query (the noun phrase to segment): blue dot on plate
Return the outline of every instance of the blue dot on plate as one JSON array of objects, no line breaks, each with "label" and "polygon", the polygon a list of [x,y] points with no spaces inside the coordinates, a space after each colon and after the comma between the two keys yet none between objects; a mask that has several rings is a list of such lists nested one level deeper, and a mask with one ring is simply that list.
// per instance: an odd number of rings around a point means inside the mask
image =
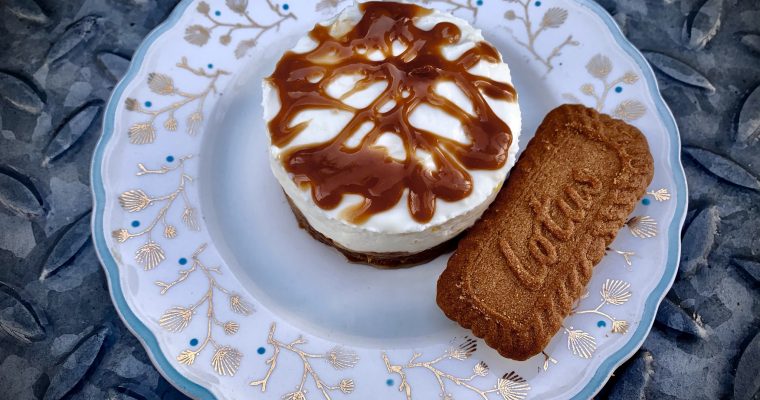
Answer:
[{"label": "blue dot on plate", "polygon": [[541,1],[537,1],[533,4],[538,7],[541,6]]},{"label": "blue dot on plate", "polygon": [[131,222],[131,226],[136,228],[140,226],[140,222],[137,220],[135,220]]},{"label": "blue dot on plate", "polygon": [[606,322],[602,320],[601,320],[597,322],[597,326],[601,328],[606,327]]},{"label": "blue dot on plate", "polygon": [[394,384],[394,380],[392,379],[387,379],[386,381],[386,385],[389,386],[393,386]]},{"label": "blue dot on plate", "polygon": [[263,355],[266,351],[267,350],[263,347],[259,347],[257,350],[257,352],[259,355]]},{"label": "blue dot on plate", "polygon": [[618,87],[615,87],[615,92],[617,93],[621,93],[623,90],[624,89],[620,86],[616,86]]},{"label": "blue dot on plate", "polygon": [[476,3],[477,6],[482,6],[483,4],[483,0],[477,0]]},{"label": "blue dot on plate", "polygon": [[166,157],[166,161],[171,163],[172,162],[174,161],[174,157],[171,155],[170,155]]},{"label": "blue dot on plate", "polygon": [[206,66],[210,69],[214,68],[213,67],[213,64],[210,63]]},{"label": "blue dot on plate", "polygon": [[287,10],[289,9],[289,5],[286,3],[282,5],[283,10]]},{"label": "blue dot on plate", "polygon": [[643,200],[641,201],[643,205],[649,205],[651,203],[650,199],[646,198],[643,198],[645,199],[641,199]]},{"label": "blue dot on plate", "polygon": [[222,13],[218,10],[216,10],[214,14],[217,16],[220,16],[221,14]]},{"label": "blue dot on plate", "polygon": [[148,108],[152,106],[152,102],[151,101],[147,101],[144,103],[145,107],[149,107]]},{"label": "blue dot on plate", "polygon": [[192,346],[196,346],[198,343],[198,339],[194,338],[190,340],[190,345]]},{"label": "blue dot on plate", "polygon": [[184,265],[187,264],[187,259],[183,257],[179,259],[178,262],[180,265]]}]

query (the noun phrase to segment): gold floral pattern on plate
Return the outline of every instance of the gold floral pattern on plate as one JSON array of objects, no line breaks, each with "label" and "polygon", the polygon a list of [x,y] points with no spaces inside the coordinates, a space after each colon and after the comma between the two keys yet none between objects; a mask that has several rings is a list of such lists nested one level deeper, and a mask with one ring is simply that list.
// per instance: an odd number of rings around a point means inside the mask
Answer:
[{"label": "gold floral pattern on plate", "polygon": [[275,21],[270,23],[260,23],[253,19],[248,9],[248,0],[225,0],[225,6],[237,17],[232,20],[221,20],[221,11],[217,11],[212,15],[210,6],[205,0],[198,3],[196,11],[204,16],[210,25],[200,24],[194,24],[186,27],[184,39],[189,43],[201,47],[207,44],[213,33],[217,28],[227,30],[218,39],[220,44],[226,46],[230,44],[233,38],[232,34],[239,30],[256,30],[255,35],[238,43],[234,51],[236,58],[242,58],[251,48],[255,47],[262,35],[271,30],[279,30],[282,23],[289,19],[298,19],[292,12],[285,12],[286,6],[282,6],[270,0],[266,0],[267,7],[278,17]]},{"label": "gold floral pattern on plate", "polygon": [[197,232],[200,228],[196,216],[197,212],[186,192],[187,184],[193,182],[193,178],[185,172],[185,163],[192,158],[190,154],[179,158],[173,166],[164,165],[157,169],[149,169],[142,163],[137,164],[138,170],[136,176],[168,174],[179,170],[179,182],[174,190],[166,194],[155,196],[150,195],[142,189],[131,189],[121,193],[118,197],[118,201],[122,209],[130,213],[142,212],[156,204],[163,204],[159,210],[145,228],[131,231],[125,228],[119,228],[112,231],[112,237],[120,243],[139,237],[145,237],[145,243],[136,250],[135,259],[146,270],[150,270],[156,267],[166,258],[163,247],[155,241],[153,235],[155,228],[159,225],[163,227],[163,236],[169,240],[176,238],[178,234],[176,226],[167,219],[167,213],[175,205],[178,198],[182,199],[184,206],[181,219],[183,224],[189,229]]},{"label": "gold floral pattern on plate", "polygon": [[560,7],[553,7],[548,9],[543,15],[537,27],[534,27],[530,14],[530,6],[532,2],[529,0],[503,0],[509,3],[513,3],[519,6],[515,9],[510,9],[505,12],[504,17],[507,21],[519,21],[526,34],[526,41],[515,38],[515,42],[526,49],[531,55],[545,67],[547,73],[551,72],[554,67],[553,61],[556,57],[560,56],[563,49],[567,46],[578,46],[579,42],[569,35],[546,55],[541,55],[536,48],[536,41],[540,35],[550,29],[556,29],[561,27],[566,21],[568,17],[568,11]]},{"label": "gold floral pattern on plate", "polygon": [[[639,81],[639,75],[632,71],[628,71],[614,79],[609,78],[613,68],[613,64],[609,57],[602,54],[595,54],[588,62],[585,68],[590,75],[598,80],[601,85],[600,91],[593,83],[586,83],[580,86],[581,93],[592,98],[594,101],[593,107],[600,112],[604,111],[610,93],[613,89],[616,93],[621,93],[623,89],[622,85],[632,85]],[[628,121],[633,121],[643,116],[646,111],[646,106],[640,101],[631,99],[627,99],[618,103],[611,112],[615,117]],[[564,93],[562,98],[577,103],[583,103],[578,97],[570,93]]]},{"label": "gold floral pattern on plate", "polygon": [[175,306],[166,310],[159,320],[160,326],[168,331],[176,333],[182,332],[189,325],[201,306],[206,305],[205,318],[205,337],[199,345],[184,350],[175,358],[180,364],[193,365],[198,355],[210,344],[214,349],[211,364],[215,372],[221,376],[234,376],[238,369],[243,355],[239,350],[232,346],[220,344],[214,337],[215,328],[222,331],[226,335],[231,336],[237,333],[240,326],[238,322],[232,320],[226,321],[220,321],[217,316],[215,300],[220,296],[226,298],[229,309],[235,313],[244,316],[251,315],[252,307],[236,293],[226,288],[216,280],[215,275],[221,275],[221,269],[217,267],[208,267],[200,260],[200,256],[206,248],[207,244],[202,244],[191,256],[191,265],[189,269],[180,270],[176,279],[171,282],[156,281],[155,284],[160,287],[162,295],[186,281],[193,273],[200,271],[207,280],[207,287],[201,298],[191,305]]},{"label": "gold floral pattern on plate", "polygon": [[163,96],[173,96],[176,100],[167,105],[153,109],[151,102],[146,102],[144,108],[137,99],[129,97],[125,101],[125,108],[130,111],[150,116],[148,120],[132,124],[128,130],[129,141],[133,144],[149,144],[155,142],[157,135],[155,121],[160,116],[166,115],[162,125],[169,133],[178,130],[179,122],[176,116],[176,112],[188,105],[195,103],[195,108],[185,119],[185,131],[192,136],[198,132],[204,119],[203,112],[204,105],[209,94],[217,92],[216,82],[220,76],[229,74],[229,72],[220,69],[210,72],[201,67],[193,68],[189,66],[186,57],[182,57],[181,61],[175,65],[179,68],[188,71],[194,75],[208,80],[207,86],[201,92],[195,93],[186,92],[177,87],[173,78],[166,74],[153,72],[149,73],[147,81],[149,89],[154,93]]},{"label": "gold floral pattern on plate", "polygon": [[453,399],[453,395],[447,390],[446,384],[449,382],[466,389],[484,400],[488,400],[490,394],[496,393],[504,400],[521,400],[525,398],[530,390],[529,382],[513,371],[506,373],[496,380],[495,386],[488,388],[482,388],[482,382],[472,382],[478,378],[487,377],[490,373],[490,368],[485,362],[480,361],[473,366],[472,375],[460,377],[443,370],[438,364],[445,360],[454,360],[463,361],[469,359],[477,349],[477,340],[466,336],[457,346],[452,346],[441,355],[429,361],[419,361],[423,354],[415,352],[406,363],[396,365],[392,363],[387,353],[383,352],[382,357],[388,372],[399,376],[401,380],[397,390],[405,393],[407,400],[413,400],[412,388],[406,371],[417,368],[424,369],[432,373],[438,384],[440,392],[438,397],[448,400]]},{"label": "gold floral pattern on plate", "polygon": [[349,378],[341,378],[337,384],[327,384],[319,375],[312,364],[312,360],[322,360],[329,364],[334,370],[340,371],[353,368],[359,361],[359,356],[351,350],[338,346],[333,347],[324,353],[311,353],[304,350],[299,346],[306,344],[307,340],[301,334],[291,342],[285,343],[275,338],[276,323],[272,322],[266,342],[273,347],[274,351],[272,356],[265,361],[269,367],[265,375],[262,379],[251,381],[249,385],[260,387],[261,392],[265,392],[270,379],[276,368],[282,350],[295,354],[299,357],[303,367],[299,382],[295,391],[289,392],[281,397],[285,400],[305,400],[307,392],[305,385],[309,376],[325,400],[331,400],[331,392],[338,391],[344,394],[351,394],[355,388],[354,380]]}]

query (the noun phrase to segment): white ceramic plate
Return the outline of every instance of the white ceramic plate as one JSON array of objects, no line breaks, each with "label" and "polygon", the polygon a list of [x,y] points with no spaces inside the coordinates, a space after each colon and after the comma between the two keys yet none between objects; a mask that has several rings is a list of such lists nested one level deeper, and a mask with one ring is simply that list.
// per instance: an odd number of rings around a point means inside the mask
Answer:
[{"label": "white ceramic plate", "polygon": [[658,92],[652,70],[599,6],[586,0],[426,0],[425,5],[449,11],[472,22],[501,51],[511,68],[523,116],[523,148],[545,114],[560,103],[580,102],[629,121],[647,134],[656,165],[651,189],[592,276],[588,293],[543,353],[522,363],[505,359],[447,319],[435,304],[435,284],[448,255],[414,268],[388,271],[347,263],[342,255],[299,230],[267,163],[266,135],[261,116],[260,79],[270,73],[276,60],[317,22],[335,14],[349,2],[337,0],[277,2],[269,0],[185,0],[137,51],[127,75],[114,91],[105,116],[104,133],[93,160],[92,176],[96,207],[93,227],[97,248],[108,276],[114,302],[129,328],[141,339],[157,367],[177,387],[196,398],[375,399],[531,399],[588,398],[598,391],[614,370],[641,345],[652,323],[657,307],[675,277],[687,194],[679,158],[680,146],[676,124]]}]

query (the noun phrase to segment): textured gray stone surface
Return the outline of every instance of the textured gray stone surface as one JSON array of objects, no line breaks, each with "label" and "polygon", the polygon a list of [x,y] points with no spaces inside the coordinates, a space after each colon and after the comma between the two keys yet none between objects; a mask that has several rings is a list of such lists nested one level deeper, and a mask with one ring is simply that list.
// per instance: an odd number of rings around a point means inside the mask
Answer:
[{"label": "textured gray stone surface", "polygon": [[[184,397],[157,374],[137,340],[123,326],[110,302],[103,273],[94,252],[87,227],[90,209],[89,162],[99,131],[104,103],[141,39],[170,12],[176,2],[151,0],[3,0],[0,4],[0,218],[0,399],[171,399]],[[604,0],[600,3],[613,14],[627,35],[656,66],[663,95],[676,115],[684,143],[684,164],[690,188],[689,214],[685,230],[681,271],[642,350],[616,372],[599,397],[621,399],[649,397],[671,399],[760,398],[760,190],[760,3],[750,0]]]}]

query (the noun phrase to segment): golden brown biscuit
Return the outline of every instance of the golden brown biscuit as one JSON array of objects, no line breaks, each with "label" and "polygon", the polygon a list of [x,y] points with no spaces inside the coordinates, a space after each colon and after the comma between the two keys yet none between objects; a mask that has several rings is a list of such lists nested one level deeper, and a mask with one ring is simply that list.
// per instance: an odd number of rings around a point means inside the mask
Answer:
[{"label": "golden brown biscuit", "polygon": [[542,351],[557,331],[590,280],[592,269],[600,260],[651,181],[653,174],[653,162],[646,139],[635,127],[580,105],[562,105],[548,114],[512,171],[509,179],[490,208],[460,242],[438,282],[437,303],[447,316],[470,330],[505,357],[524,360]]}]

